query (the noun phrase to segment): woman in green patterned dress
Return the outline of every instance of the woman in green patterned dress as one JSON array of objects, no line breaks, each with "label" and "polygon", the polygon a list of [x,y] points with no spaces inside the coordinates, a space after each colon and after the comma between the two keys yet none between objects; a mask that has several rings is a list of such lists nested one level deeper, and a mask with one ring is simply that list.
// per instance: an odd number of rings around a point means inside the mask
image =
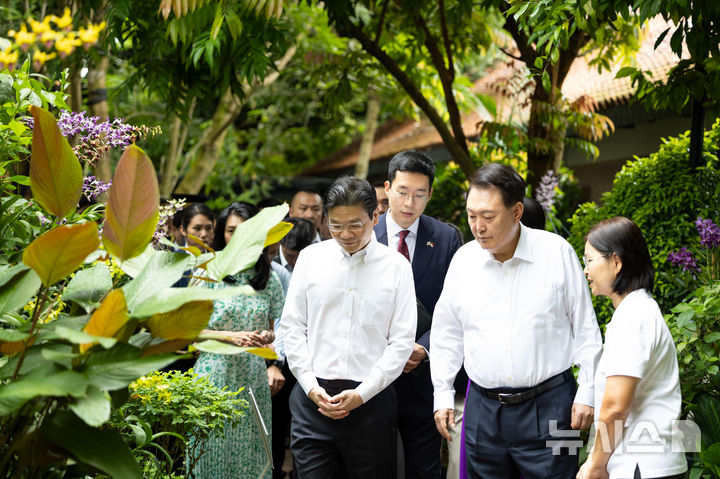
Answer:
[{"label": "woman in green patterned dress", "polygon": [[[207,283],[210,288],[220,288],[250,284],[257,292],[253,295],[242,295],[228,299],[214,300],[214,309],[208,324],[208,330],[224,333],[232,343],[241,346],[267,346],[274,340],[273,323],[281,315],[284,299],[282,287],[276,275],[272,272],[266,255],[262,253],[253,270],[245,271],[217,283]],[[231,478],[258,479],[268,461],[260,433],[256,426],[251,411],[247,411],[239,426],[232,428],[225,426],[225,438],[213,437],[209,440],[206,452],[200,456],[193,470],[195,477],[211,479],[227,479]],[[194,370],[197,374],[206,376],[218,387],[234,391],[245,388],[241,396],[249,401],[248,387],[252,389],[267,429],[271,432],[271,397],[265,360],[253,354],[225,355],[201,353],[198,358]],[[256,214],[257,210],[252,204],[244,203],[232,203],[218,216],[214,246],[216,251],[223,249],[239,224]],[[272,476],[269,470],[262,478]]]}]

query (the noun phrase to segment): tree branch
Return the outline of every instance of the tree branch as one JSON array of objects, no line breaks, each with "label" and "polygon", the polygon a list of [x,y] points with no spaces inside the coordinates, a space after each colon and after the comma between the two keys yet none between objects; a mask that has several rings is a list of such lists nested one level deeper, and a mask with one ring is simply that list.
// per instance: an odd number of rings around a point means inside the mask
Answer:
[{"label": "tree branch", "polygon": [[464,138],[461,139],[462,144],[452,134],[438,113],[427,100],[419,89],[400,67],[397,62],[388,55],[378,44],[374,42],[356,25],[349,23],[341,34],[352,37],[359,41],[365,51],[377,59],[405,90],[414,102],[425,114],[436,129],[453,158],[460,166],[469,178],[474,172],[475,168],[469,156]]},{"label": "tree branch", "polygon": [[447,58],[448,64],[448,70],[452,79],[454,79],[455,74],[454,69],[454,65],[452,51],[452,46],[450,40],[450,36],[448,31],[445,10],[445,4],[444,0],[439,0],[439,10],[441,23],[441,27],[445,50]]},{"label": "tree branch", "polygon": [[514,59],[519,61],[523,61],[523,59],[521,57],[513,55],[506,50],[502,48],[499,48],[501,52],[510,57]]},{"label": "tree branch", "polygon": [[379,43],[382,32],[384,25],[385,18],[388,7],[390,3],[390,0],[386,0],[382,8],[380,17],[379,18],[378,24],[374,41],[375,43]]},{"label": "tree branch", "polygon": [[528,65],[532,66],[539,55],[532,46],[530,46],[528,37],[521,31],[517,22],[512,15],[506,15],[511,3],[506,2],[501,2],[500,10],[506,20],[505,29],[510,33],[513,38],[520,53],[520,59]]}]

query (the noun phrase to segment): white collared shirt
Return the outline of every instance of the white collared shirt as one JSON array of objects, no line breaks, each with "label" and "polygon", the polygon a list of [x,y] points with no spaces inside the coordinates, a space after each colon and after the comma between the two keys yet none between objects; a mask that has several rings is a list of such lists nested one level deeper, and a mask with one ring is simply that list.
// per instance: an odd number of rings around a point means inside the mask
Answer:
[{"label": "white collared shirt", "polygon": [[405,239],[406,244],[408,248],[409,255],[411,263],[414,257],[414,253],[417,240],[417,234],[419,223],[419,217],[407,228],[403,228],[396,223],[392,218],[390,210],[386,215],[386,226],[387,230],[388,246],[395,251],[398,251],[399,236],[399,232],[406,229],[409,231]]},{"label": "white collared shirt", "polygon": [[470,379],[483,388],[512,387],[532,387],[576,364],[580,367],[575,402],[592,406],[594,401],[593,378],[601,349],[601,337],[592,305],[588,286],[576,254],[569,243],[559,236],[546,231],[534,230],[521,225],[520,237],[513,257],[502,263],[475,241],[466,244],[457,251],[450,264],[442,292],[434,311],[430,342],[434,360],[430,362],[434,391],[434,409],[452,409],[454,405],[453,379],[463,362]]},{"label": "white collared shirt", "polygon": [[283,251],[283,249],[282,244],[278,249],[278,254],[280,261],[281,266],[291,273],[293,272],[293,267],[292,267],[284,256]]},{"label": "white collared shirt", "polygon": [[311,245],[301,251],[292,276],[282,316],[286,356],[291,370],[306,394],[319,385],[316,378],[353,380],[361,382],[356,390],[365,403],[381,391],[400,375],[412,351],[415,337],[417,311],[411,266],[404,257],[378,242],[373,238],[364,249],[349,256],[334,239]]}]

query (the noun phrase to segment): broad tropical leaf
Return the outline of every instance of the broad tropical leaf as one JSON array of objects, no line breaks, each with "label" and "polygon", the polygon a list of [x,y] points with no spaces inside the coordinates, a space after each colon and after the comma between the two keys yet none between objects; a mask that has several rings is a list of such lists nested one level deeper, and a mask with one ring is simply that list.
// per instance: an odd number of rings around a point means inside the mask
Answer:
[{"label": "broad tropical leaf", "polygon": [[79,398],[69,404],[70,409],[89,426],[98,427],[110,419],[111,406],[110,397],[108,393],[99,389],[95,386],[91,385],[87,388],[86,395]]},{"label": "broad tropical leaf", "polygon": [[231,344],[219,341],[213,339],[209,339],[196,344],[192,348],[205,352],[217,354],[232,355],[243,353],[249,353],[254,354],[263,358],[273,360],[278,358],[276,354],[271,348],[247,347],[241,347]]},{"label": "broad tropical leaf", "polygon": [[208,264],[208,270],[212,278],[219,280],[244,270],[254,265],[258,259],[264,247],[268,232],[281,222],[288,212],[287,203],[276,207],[265,208],[256,215],[245,221],[238,226],[230,241],[222,251],[218,251],[214,260]]},{"label": "broad tropical leaf", "polygon": [[62,135],[52,114],[47,111],[32,105],[30,110],[34,118],[34,123],[30,170],[30,182],[33,198],[47,211],[60,218],[64,218],[76,210],[81,194],[83,179],[82,168],[66,138]]},{"label": "broad tropical leaf", "polygon": [[[93,314],[83,330],[85,332],[92,335],[110,338],[114,337],[118,331],[122,328],[129,319],[127,311],[127,306],[124,294],[122,288],[111,291],[103,301],[100,306]],[[80,345],[80,351],[84,353],[90,347],[95,343],[86,343]]]},{"label": "broad tropical leaf", "polygon": [[79,224],[62,226],[52,229],[34,240],[23,252],[23,262],[36,272],[45,286],[49,286],[68,275],[81,265],[87,256],[98,248],[99,242],[97,224],[92,221]]},{"label": "broad tropical leaf", "polygon": [[[177,253],[165,251],[155,251],[150,256],[140,272],[128,283],[123,287],[127,301],[129,310],[133,312],[137,306],[149,299],[156,298],[159,292],[174,285],[190,267],[192,256],[184,253]],[[176,306],[166,311],[177,308]]]},{"label": "broad tropical leaf", "polygon": [[12,276],[12,280],[7,282],[0,287],[0,314],[17,311],[30,301],[36,294],[42,282],[36,272],[23,265],[19,272]]},{"label": "broad tropical leaf", "polygon": [[176,339],[191,339],[196,338],[199,334],[207,325],[213,310],[213,301],[203,300],[201,301],[194,301],[184,304],[176,310],[165,313],[154,315],[148,319],[146,325],[154,336],[169,340]]},{"label": "broad tropical leaf", "polygon": [[111,274],[106,264],[102,263],[98,263],[92,267],[78,271],[65,288],[62,296],[64,301],[74,301],[83,307],[86,311],[90,311],[112,288],[112,281]]},{"label": "broad tropical leaf", "polygon": [[84,374],[58,367],[51,363],[46,366],[37,368],[30,374],[7,384],[0,388],[0,417],[16,411],[29,400],[37,396],[70,396],[79,397],[84,395],[88,384],[88,379]]},{"label": "broad tropical leaf", "polygon": [[106,218],[103,228],[103,241],[108,252],[123,261],[138,255],[144,251],[152,237],[157,225],[159,204],[159,191],[157,179],[151,162],[144,152],[135,145],[131,145],[124,152],[118,163],[109,192],[106,213]]},{"label": "broad tropical leaf", "polygon": [[194,301],[205,300],[211,300],[229,298],[243,294],[247,295],[256,294],[251,286],[247,285],[236,287],[230,287],[219,289],[213,289],[198,287],[174,288],[168,288],[164,290],[155,290],[155,294],[146,298],[143,302],[130,309],[130,317],[141,318],[169,312],[177,309],[184,304]]},{"label": "broad tropical leaf", "polygon": [[268,232],[265,242],[264,247],[274,244],[280,241],[293,227],[292,223],[285,222],[281,222],[276,225]]}]

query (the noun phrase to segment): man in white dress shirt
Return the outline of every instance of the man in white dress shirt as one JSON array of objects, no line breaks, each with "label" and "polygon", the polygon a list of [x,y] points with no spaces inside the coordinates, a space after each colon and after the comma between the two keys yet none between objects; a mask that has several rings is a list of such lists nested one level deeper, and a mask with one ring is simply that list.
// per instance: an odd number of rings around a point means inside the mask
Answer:
[{"label": "man in white dress shirt", "polygon": [[411,265],[401,254],[377,242],[371,233],[377,220],[375,191],[367,181],[352,177],[344,177],[337,180],[326,193],[324,206],[333,240],[308,246],[300,254],[294,270],[282,316],[285,338],[285,352],[291,370],[298,382],[291,395],[290,404],[292,414],[291,445],[299,478],[392,478],[395,470],[397,402],[391,382],[400,375],[413,349],[417,312]]},{"label": "man in white dress shirt", "polygon": [[[476,241],[468,243],[455,254],[448,271],[441,296],[434,311],[431,346],[435,359],[431,363],[436,424],[441,434],[448,438],[447,426],[454,427],[452,380],[463,362],[471,382],[465,410],[465,439],[467,472],[469,478],[550,478],[554,479],[573,478],[577,471],[577,457],[564,450],[556,456],[547,441],[569,438],[564,430],[588,428],[592,422],[594,397],[593,378],[601,348],[601,339],[589,293],[578,258],[570,245],[557,234],[526,228],[521,223],[525,182],[511,167],[489,163],[479,169],[471,180],[467,200],[468,221]],[[570,369],[573,364],[579,366],[578,386]]]}]

